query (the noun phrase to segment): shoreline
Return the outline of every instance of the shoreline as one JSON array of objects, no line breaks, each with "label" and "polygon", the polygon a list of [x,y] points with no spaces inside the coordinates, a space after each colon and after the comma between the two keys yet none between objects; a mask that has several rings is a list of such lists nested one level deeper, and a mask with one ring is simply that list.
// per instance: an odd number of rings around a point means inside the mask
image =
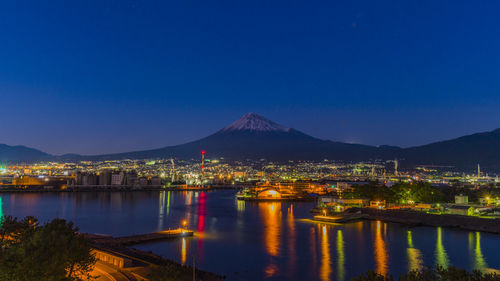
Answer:
[{"label": "shoreline", "polygon": [[366,208],[361,208],[360,210],[362,214],[368,215],[362,219],[376,220],[413,226],[445,227],[450,228],[460,229],[468,231],[478,231],[496,234],[500,234],[500,219],[492,219],[469,216],[454,215],[448,214],[429,214],[416,211],[400,210],[381,210]]},{"label": "shoreline", "polygon": [[318,199],[314,198],[312,199],[306,198],[291,198],[279,199],[261,198],[262,199],[256,198],[237,198],[238,201],[253,202],[314,202]]},{"label": "shoreline", "polygon": [[0,194],[3,193],[51,193],[63,193],[96,192],[132,192],[155,191],[204,191],[227,190],[238,190],[242,187],[238,187],[222,187],[200,188],[164,188],[160,187],[146,188],[118,188],[114,187],[104,188],[86,188],[70,189],[72,188],[64,189],[42,189],[44,188],[36,189],[23,189],[19,188],[9,189],[4,189],[0,187]]}]

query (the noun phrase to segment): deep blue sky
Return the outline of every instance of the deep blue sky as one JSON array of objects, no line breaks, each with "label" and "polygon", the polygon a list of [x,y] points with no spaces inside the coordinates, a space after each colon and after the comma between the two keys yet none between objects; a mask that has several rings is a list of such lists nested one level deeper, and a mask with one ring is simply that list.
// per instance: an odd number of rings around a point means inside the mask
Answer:
[{"label": "deep blue sky", "polygon": [[258,113],[284,125],[296,128],[319,138],[368,144],[417,145],[500,127],[500,1],[356,1],[140,1],[65,1],[3,1],[0,5],[0,143],[28,145],[51,153],[107,153],[159,147],[181,143],[208,135],[250,111]]}]

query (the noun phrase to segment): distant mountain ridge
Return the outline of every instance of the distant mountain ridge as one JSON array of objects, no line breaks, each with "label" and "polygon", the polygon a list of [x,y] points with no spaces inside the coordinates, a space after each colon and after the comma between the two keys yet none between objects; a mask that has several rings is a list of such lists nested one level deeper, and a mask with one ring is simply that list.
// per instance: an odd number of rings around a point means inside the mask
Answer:
[{"label": "distant mountain ridge", "polygon": [[442,141],[420,146],[403,149],[398,156],[409,160],[413,163],[423,163],[443,165],[448,165],[472,169],[478,164],[485,168],[487,167],[496,171],[500,171],[500,128],[490,132],[486,132],[469,135],[450,140]]},{"label": "distant mountain ridge", "polygon": [[374,146],[358,144],[351,144],[315,138],[299,131],[276,123],[254,113],[249,113],[215,133],[204,138],[180,145],[172,146],[149,150],[103,155],[85,156],[70,154],[59,156],[52,155],[33,149],[21,146],[14,146],[0,145],[0,161],[7,162],[15,162],[49,160],[101,160],[163,158],[194,159],[198,158],[201,150],[206,150],[209,158],[217,158],[222,157],[229,160],[259,159],[263,158],[272,161],[303,160],[321,160],[325,159],[349,161],[368,161],[376,159],[388,160],[398,158],[403,166],[424,165],[442,165],[455,166],[459,169],[468,170],[474,169],[479,162],[484,169],[500,171],[500,129],[489,132],[475,134],[415,147],[403,148],[392,146]]},{"label": "distant mountain ridge", "polygon": [[53,158],[54,156],[35,149],[20,145],[16,146],[11,146],[4,144],[0,144],[0,163],[9,162],[35,161],[48,160]]},{"label": "distant mountain ridge", "polygon": [[365,145],[344,143],[318,139],[291,128],[283,126],[254,113],[248,113],[228,126],[209,136],[189,143],[152,150],[105,155],[97,155],[95,159],[156,158],[167,158],[171,157],[184,158],[198,158],[201,150],[206,150],[210,157],[222,157],[230,160],[259,159],[263,158],[275,161],[298,160],[320,160],[332,157],[339,160],[361,160],[368,154],[373,157],[377,148]]}]

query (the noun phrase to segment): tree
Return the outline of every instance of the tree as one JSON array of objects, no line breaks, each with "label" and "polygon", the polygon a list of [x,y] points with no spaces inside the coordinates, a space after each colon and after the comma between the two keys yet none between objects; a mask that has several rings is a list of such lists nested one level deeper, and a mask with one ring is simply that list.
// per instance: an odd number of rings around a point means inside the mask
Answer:
[{"label": "tree", "polygon": [[[437,265],[435,269],[423,268],[425,269],[411,271],[399,277],[398,281],[470,281],[500,281],[500,275],[493,273],[483,273],[477,270],[472,271],[471,273],[463,269],[452,267],[445,268]],[[384,276],[374,272],[370,269],[367,273],[355,278],[351,279],[351,281],[393,281],[392,276]]]},{"label": "tree", "polygon": [[38,225],[38,221],[36,218],[29,216],[25,217],[23,220],[19,221],[15,218],[11,216],[7,216],[2,219],[0,230],[0,246],[3,248],[8,247],[8,245],[19,242],[23,235],[27,234],[30,231],[34,230]]},{"label": "tree", "polygon": [[366,276],[365,274],[363,274],[357,277],[351,279],[351,281],[393,281],[393,280],[392,276],[384,276],[373,271],[374,270],[370,270],[366,272]]},{"label": "tree", "polygon": [[0,259],[0,277],[6,276],[5,280],[20,281],[43,281],[47,280],[62,281],[89,280],[90,276],[90,272],[95,262],[95,258],[91,253],[91,247],[84,238],[78,234],[78,228],[74,227],[73,223],[60,219],[56,219],[39,227],[36,220],[32,217],[28,217],[19,222],[15,219],[9,218],[7,224],[3,223],[0,233],[8,233],[8,235],[12,235],[13,239],[6,239],[9,243],[3,242]]},{"label": "tree", "polygon": [[388,202],[392,202],[394,195],[393,190],[390,189],[383,185],[380,185],[375,182],[370,182],[370,183],[356,187],[353,192],[349,192],[342,195],[345,198],[367,198],[371,200],[385,200]]},{"label": "tree", "polygon": [[407,203],[410,201],[415,201],[415,199],[412,193],[412,189],[409,184],[405,183],[397,183],[390,188],[394,193],[394,201],[392,202],[403,203]]}]

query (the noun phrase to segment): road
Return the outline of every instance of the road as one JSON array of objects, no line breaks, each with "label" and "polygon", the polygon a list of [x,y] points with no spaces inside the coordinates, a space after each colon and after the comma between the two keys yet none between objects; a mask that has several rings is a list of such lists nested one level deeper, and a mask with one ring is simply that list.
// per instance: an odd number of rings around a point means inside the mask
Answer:
[{"label": "road", "polygon": [[97,261],[92,272],[91,271],[91,276],[96,277],[97,277],[96,281],[134,281],[123,274],[119,272],[113,267],[103,262],[99,261]]}]

